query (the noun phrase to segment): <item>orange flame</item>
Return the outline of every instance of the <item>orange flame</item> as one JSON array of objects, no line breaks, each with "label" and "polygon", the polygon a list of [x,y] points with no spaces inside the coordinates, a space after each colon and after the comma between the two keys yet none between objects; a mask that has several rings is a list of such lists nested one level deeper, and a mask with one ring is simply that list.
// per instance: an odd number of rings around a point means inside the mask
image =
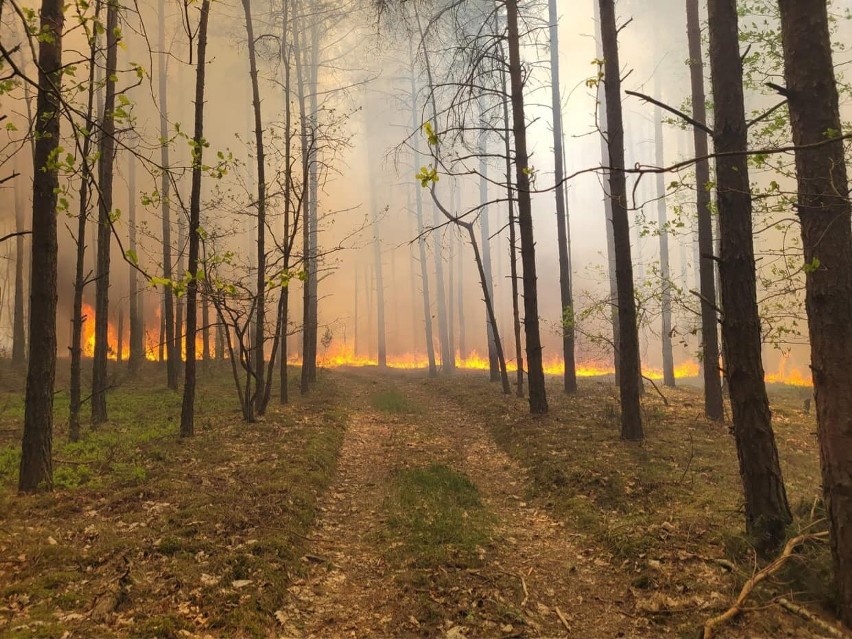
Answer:
[{"label": "orange flame", "polygon": [[800,369],[794,366],[789,365],[790,357],[788,352],[780,357],[777,371],[765,374],[765,380],[769,383],[779,383],[802,387],[809,387],[813,385],[812,378],[809,372],[804,372]]}]

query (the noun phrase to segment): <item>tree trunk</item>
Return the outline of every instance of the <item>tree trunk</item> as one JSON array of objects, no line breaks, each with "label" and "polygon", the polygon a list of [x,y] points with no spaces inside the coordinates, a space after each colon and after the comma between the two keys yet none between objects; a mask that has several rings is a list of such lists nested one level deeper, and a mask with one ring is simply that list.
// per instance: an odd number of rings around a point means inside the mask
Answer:
[{"label": "tree trunk", "polygon": [[553,145],[555,168],[555,194],[561,306],[561,325],[563,360],[564,364],[563,389],[565,393],[574,394],[577,390],[574,347],[574,317],[571,290],[571,274],[567,228],[567,217],[565,191],[562,184],[564,177],[563,149],[562,110],[559,71],[559,50],[557,5],[556,0],[548,0],[549,14],[551,98],[553,125]]},{"label": "tree trunk", "polygon": [[[669,262],[669,236],[667,214],[665,177],[663,173],[658,173],[656,177],[656,190],[659,233],[660,273],[662,282],[661,299],[661,318],[662,322],[661,339],[663,374],[663,382],[665,386],[675,387],[676,383],[674,371],[674,363],[672,341],[672,311],[671,278]],[[663,116],[661,109],[657,108],[655,112],[655,133],[656,165],[660,167],[664,166],[664,144],[662,120]]]},{"label": "tree trunk", "polygon": [[[17,235],[16,240],[15,265],[15,287],[13,321],[13,339],[12,358],[13,366],[22,371],[26,363],[26,339],[24,309],[24,268],[26,256],[24,235]],[[25,213],[26,199],[24,195],[24,188],[20,184],[21,180],[15,180],[15,229],[17,233],[23,233],[25,225]]]},{"label": "tree trunk", "polygon": [[[423,312],[425,332],[425,342],[429,368],[429,376],[433,378],[437,373],[434,348],[432,319],[425,231],[424,227],[422,194],[421,187],[415,183],[416,225],[423,303]],[[411,78],[411,125],[412,131],[418,131],[417,96],[418,92],[413,67],[413,51],[409,50],[412,67]],[[419,135],[415,134],[412,138],[415,171],[421,164],[421,157],[419,149]],[[463,333],[463,321],[461,304],[462,296],[459,296],[459,313],[460,335]],[[460,336],[460,349],[463,340]]]},{"label": "tree trunk", "polygon": [[24,426],[18,490],[26,492],[52,488],[52,456],[53,406],[57,339],[56,330],[57,280],[57,199],[59,188],[58,172],[52,160],[60,144],[60,114],[59,93],[62,77],[62,60],[63,4],[57,0],[42,0],[40,15],[39,61],[37,110],[34,122],[35,144],[33,182],[32,259],[28,370],[26,388]]},{"label": "tree trunk", "polygon": [[457,291],[458,335],[458,350],[460,355],[460,359],[464,360],[467,356],[466,341],[466,331],[464,305],[464,271],[463,240],[459,236],[458,243],[459,267],[457,281]]},{"label": "tree trunk", "polygon": [[[385,304],[382,256],[380,231],[376,197],[377,184],[371,169],[370,189],[371,195],[371,222],[373,237],[373,255],[375,271],[376,302],[377,322],[376,328],[377,332],[377,361],[379,369],[384,369],[387,365],[385,314]],[[370,161],[370,167],[375,167],[374,162]]]},{"label": "tree trunk", "polygon": [[253,357],[255,390],[253,396],[247,396],[247,401],[255,405],[257,414],[263,414],[262,398],[265,387],[265,360],[264,356],[266,267],[265,241],[266,209],[265,161],[261,107],[253,25],[251,10],[251,0],[242,0],[245,18],[248,48],[254,117],[257,176],[257,264],[254,342],[252,346],[254,353]]},{"label": "tree trunk", "polygon": [[619,362],[619,385],[621,404],[621,438],[627,440],[640,440],[644,438],[640,404],[640,367],[638,333],[631,258],[630,231],[627,206],[626,177],[624,170],[624,134],[621,103],[621,91],[619,58],[614,0],[599,0],[600,6],[602,44],[605,63],[605,94],[606,100],[608,152],[610,170],[609,181],[613,220],[613,232],[618,306],[619,338],[618,356]]},{"label": "tree trunk", "polygon": [[[479,101],[481,133],[479,137],[479,150],[480,154],[479,171],[480,210],[479,215],[481,235],[483,270],[485,276],[490,297],[493,305],[493,282],[491,252],[491,244],[488,201],[488,174],[487,147],[487,137],[486,130],[488,126],[484,112],[484,100],[480,97]],[[500,381],[500,371],[495,342],[494,331],[490,315],[486,312],[486,330],[490,381]]]},{"label": "tree trunk", "polygon": [[109,310],[110,263],[113,203],[113,185],[115,150],[115,126],[113,114],[115,109],[115,90],[117,67],[118,33],[118,0],[107,0],[106,37],[106,77],[104,111],[101,126],[98,163],[98,233],[96,275],[95,330],[95,342],[92,379],[92,425],[96,426],[108,421],[106,394],[108,386],[107,374]]},{"label": "tree trunk", "polygon": [[186,312],[184,386],[180,426],[180,434],[181,438],[194,436],[194,407],[196,384],[196,350],[195,341],[197,325],[197,306],[199,261],[202,158],[204,145],[203,128],[207,33],[209,14],[210,0],[203,0],[202,4],[198,29],[194,127],[192,146],[192,172],[188,236],[188,271],[190,276],[186,293]]},{"label": "tree trunk", "polygon": [[[449,340],[446,301],[445,281],[443,270],[443,241],[440,229],[432,232],[434,244],[433,254],[435,269],[436,295],[439,336],[441,355],[441,365],[443,373],[451,373],[455,367],[454,355],[449,351]],[[437,206],[433,204],[432,210],[433,214],[432,220],[435,230],[439,228],[441,222]]]},{"label": "tree trunk", "polygon": [[757,304],[752,222],[752,207],[747,159],[743,153],[748,146],[743,97],[742,64],[738,43],[738,24],[736,0],[708,0],[711,69],[715,110],[715,131],[717,202],[721,240],[720,268],[722,301],[725,311],[722,324],[723,345],[725,352],[725,372],[728,383],[733,417],[733,427],[745,497],[745,512],[747,529],[759,551],[769,553],[783,541],[786,526],[791,519],[774,437],[762,365],[760,323]]},{"label": "tree trunk", "polygon": [[[842,130],[825,0],[779,0],[787,91],[794,143],[797,147],[798,206],[806,268],[806,300],[824,493],[827,507],[835,578],[839,596],[839,616],[848,627],[852,627],[852,371],[852,219],[844,145],[838,136]],[[806,147],[823,143],[833,136],[835,140],[814,148]]]},{"label": "tree trunk", "polygon": [[[129,364],[131,370],[137,370],[145,357],[144,334],[144,314],[142,293],[139,288],[139,280],[137,271],[132,264],[129,271],[130,311]],[[129,220],[129,248],[133,256],[137,256],[138,248],[137,244],[136,185],[136,166],[135,155],[132,151],[128,156]]]},{"label": "tree trunk", "polygon": [[123,338],[124,324],[124,306],[119,299],[117,315],[117,342],[116,359],[119,364],[121,364],[123,360],[124,336]]},{"label": "tree trunk", "polygon": [[[167,68],[168,53],[165,40],[165,0],[158,0],[158,94],[160,118],[161,166],[160,194],[162,225],[163,278],[170,281],[172,277],[170,202],[169,147]],[[167,384],[170,389],[177,390],[180,354],[175,334],[174,315],[174,298],[171,286],[167,283],[164,287],[161,313],[162,333],[160,342],[161,362],[163,358],[162,352],[164,343],[167,372]]]},{"label": "tree trunk", "polygon": [[[606,185],[609,181],[608,172],[604,171],[604,206],[609,288],[610,295],[609,300],[611,311],[612,337],[615,377],[616,386],[620,384],[620,334],[618,312],[618,293],[616,271],[616,253],[613,230],[613,204],[611,194],[606,192]],[[607,144],[607,134],[608,128],[606,99],[601,100],[598,92],[598,125],[600,133],[601,159],[602,164],[607,165],[609,158]],[[596,55],[599,60],[604,60],[600,6],[598,0],[593,0],[594,12],[597,24],[596,37]]]},{"label": "tree trunk", "polygon": [[518,0],[507,0],[506,4],[508,28],[509,70],[511,93],[516,170],[516,188],[523,274],[524,302],[524,322],[528,368],[529,397],[530,411],[535,414],[547,413],[548,408],[545,386],[539,325],[535,249],[530,192],[529,158],[527,149],[526,126],[524,111],[523,78],[520,56],[520,37],[518,27]]},{"label": "tree trunk", "polygon": [[[716,299],[713,251],[713,234],[710,201],[710,165],[708,159],[700,159],[696,164],[696,184],[699,256],[698,265],[701,300],[701,329],[703,353],[704,409],[706,417],[712,420],[722,420],[724,415],[723,399],[719,369],[718,317],[714,306]],[[702,124],[707,122],[704,80],[704,67],[701,38],[698,0],[686,0],[687,27],[689,46],[689,61],[691,81],[693,118]],[[694,152],[697,158],[706,158],[708,154],[708,137],[706,132],[697,127],[693,127]]]}]

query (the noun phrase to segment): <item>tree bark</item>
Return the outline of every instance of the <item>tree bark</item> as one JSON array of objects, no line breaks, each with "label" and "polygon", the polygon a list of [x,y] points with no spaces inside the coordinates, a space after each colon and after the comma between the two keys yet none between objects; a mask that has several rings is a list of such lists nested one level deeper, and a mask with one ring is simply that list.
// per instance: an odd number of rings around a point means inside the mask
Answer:
[{"label": "tree bark", "polygon": [[103,423],[108,420],[106,397],[108,382],[107,374],[109,310],[110,258],[113,205],[113,185],[115,150],[115,124],[114,119],[118,40],[118,0],[107,0],[106,35],[106,79],[103,117],[101,123],[98,164],[98,222],[96,278],[95,325],[95,341],[92,380],[91,415],[93,427]]},{"label": "tree bark", "polygon": [[204,144],[203,129],[207,34],[210,0],[203,0],[197,34],[198,39],[195,98],[194,134],[191,148],[192,156],[192,172],[188,236],[188,266],[189,278],[186,294],[186,312],[184,386],[180,426],[180,435],[183,439],[194,435],[194,407],[196,384],[196,349],[195,340],[197,328],[197,308],[199,261],[202,160]]},{"label": "tree bark", "polygon": [[[163,278],[170,281],[172,277],[171,223],[170,216],[170,174],[168,113],[167,54],[165,38],[165,0],[158,0],[158,92],[161,147],[161,167],[160,194],[162,226]],[[161,314],[162,333],[160,350],[162,354],[164,343],[167,374],[168,389],[177,390],[178,386],[180,356],[179,347],[176,340],[174,319],[175,315],[173,290],[167,283],[164,287]]]},{"label": "tree bark", "polygon": [[567,227],[567,217],[565,191],[562,184],[564,177],[562,110],[559,71],[559,49],[557,5],[556,0],[548,0],[550,45],[551,102],[553,124],[553,145],[555,169],[554,177],[560,283],[561,315],[560,319],[564,368],[563,379],[563,389],[565,393],[572,394],[577,392],[574,345],[573,303],[571,292],[571,273]]},{"label": "tree bark", "polygon": [[[489,211],[487,204],[488,200],[488,171],[487,150],[487,136],[486,131],[488,127],[484,112],[484,102],[481,96],[479,100],[481,133],[479,141],[480,161],[479,172],[480,210],[479,214],[481,237],[483,269],[490,297],[493,305],[493,284]],[[500,371],[494,336],[495,334],[490,315],[486,312],[486,333],[490,381],[500,381]]]},{"label": "tree bark", "polygon": [[508,30],[509,68],[513,125],[513,136],[515,143],[516,188],[523,274],[524,302],[524,322],[528,368],[529,400],[531,413],[545,414],[548,409],[545,386],[539,325],[535,249],[530,192],[529,158],[527,148],[526,125],[524,112],[523,73],[520,57],[520,38],[518,26],[518,0],[506,0]]},{"label": "tree bark", "polygon": [[[659,235],[660,273],[662,282],[661,299],[661,343],[664,386],[675,387],[676,383],[674,369],[674,364],[672,340],[672,311],[671,278],[669,260],[669,236],[667,214],[665,177],[663,173],[658,173],[656,177],[656,191]],[[656,155],[655,162],[657,166],[663,166],[665,158],[662,118],[662,110],[658,107],[655,112],[655,143]]]},{"label": "tree bark", "polygon": [[[131,265],[129,272],[130,307],[129,364],[131,370],[137,370],[145,358],[144,331],[144,313],[142,292],[139,287],[139,277],[136,269]],[[136,166],[135,155],[132,151],[128,156],[129,220],[129,248],[133,255],[137,255],[138,249],[137,239],[136,190]]]},{"label": "tree bark", "polygon": [[[716,300],[715,269],[713,254],[713,237],[710,186],[710,164],[708,159],[700,159],[696,164],[696,186],[699,260],[698,265],[701,299],[702,366],[704,382],[704,410],[707,418],[718,421],[724,418],[723,399],[719,367],[718,316],[713,304]],[[686,0],[686,8],[693,119],[702,123],[707,122],[703,59],[698,0]],[[694,152],[697,158],[708,158],[708,134],[698,127],[693,127]]]},{"label": "tree bark", "polygon": [[[24,234],[16,236],[15,267],[15,288],[13,318],[13,339],[12,358],[13,366],[17,369],[22,370],[26,364],[26,339],[24,309],[24,268],[26,257]],[[20,180],[15,180],[15,215],[16,233],[23,233],[25,224],[25,205],[24,188],[19,184]]]},{"label": "tree bark", "polygon": [[19,480],[19,491],[26,492],[52,488],[52,456],[53,406],[57,339],[56,330],[57,282],[57,196],[59,188],[58,173],[51,161],[60,144],[60,95],[62,68],[63,3],[59,0],[42,0],[40,15],[39,64],[36,118],[34,122],[35,142],[33,182],[32,261],[28,368],[25,399],[25,412]]},{"label": "tree bark", "polygon": [[720,278],[724,313],[722,329],[726,376],[729,388],[733,419],[733,427],[745,497],[746,526],[760,552],[769,553],[781,543],[791,518],[776,447],[762,366],[760,323],[757,304],[752,222],[752,207],[747,159],[742,153],[747,149],[747,133],[743,97],[742,66],[738,44],[738,24],[736,0],[709,0],[708,5],[711,67],[715,110],[714,140],[716,152],[722,154],[716,160],[717,206],[721,235]]},{"label": "tree bark", "polygon": [[[812,149],[802,148],[796,152],[798,187],[798,212],[801,223],[806,273],[806,301],[824,494],[828,512],[830,538],[841,620],[852,628],[852,372],[852,214],[843,141],[838,140]],[[779,0],[786,79],[794,144],[799,147],[816,144],[839,135],[842,129],[825,0]]]},{"label": "tree bark", "polygon": [[613,235],[618,303],[619,339],[618,357],[619,361],[619,385],[621,404],[621,438],[627,440],[640,440],[644,438],[640,404],[640,385],[641,381],[637,319],[631,258],[630,229],[627,206],[626,177],[624,170],[624,134],[621,101],[621,83],[614,0],[599,0],[600,6],[602,45],[605,62],[605,91],[607,115],[607,134],[609,165],[609,182],[613,216]]},{"label": "tree bark", "polygon": [[[443,373],[451,373],[455,368],[454,354],[450,353],[446,301],[445,282],[443,268],[443,243],[440,231],[433,231],[433,256],[435,269],[436,295],[440,349],[441,353],[441,365]],[[433,203],[432,212],[432,218],[433,226],[437,229],[440,225],[440,217],[438,208]]]}]

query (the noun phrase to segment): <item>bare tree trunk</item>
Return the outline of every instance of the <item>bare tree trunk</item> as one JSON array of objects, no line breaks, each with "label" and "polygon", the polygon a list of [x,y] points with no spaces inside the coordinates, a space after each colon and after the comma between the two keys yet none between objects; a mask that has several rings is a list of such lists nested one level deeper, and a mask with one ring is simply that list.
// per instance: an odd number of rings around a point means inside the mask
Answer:
[{"label": "bare tree trunk", "polygon": [[[676,386],[672,341],[672,310],[671,277],[669,263],[669,237],[667,213],[665,176],[660,172],[656,178],[656,189],[660,253],[660,273],[662,281],[661,300],[661,317],[662,323],[661,338],[663,373],[663,384],[670,387]],[[662,167],[664,162],[664,145],[661,108],[657,108],[655,112],[655,133],[656,165]]]},{"label": "bare tree trunk", "polygon": [[[377,333],[377,362],[380,369],[386,368],[387,364],[385,313],[384,278],[382,248],[379,219],[379,206],[377,200],[377,183],[375,173],[375,169],[377,161],[373,152],[372,143],[368,141],[368,164],[370,168],[370,200],[373,254],[376,293]],[[376,136],[369,123],[376,120],[368,116],[368,138],[372,139]]]},{"label": "bare tree trunk", "polygon": [[[458,242],[459,265],[457,283],[457,293],[458,333],[458,349],[460,354],[460,358],[464,359],[467,355],[466,344],[466,332],[464,306],[464,267],[463,242],[460,236]],[[459,205],[456,209],[460,209]]]},{"label": "bare tree trunk", "polygon": [[[170,179],[168,110],[167,65],[168,54],[165,39],[165,0],[158,0],[158,94],[160,118],[161,156],[160,162],[162,169],[160,184],[160,194],[162,225],[163,278],[170,281],[172,276],[171,228],[170,211]],[[160,343],[160,360],[163,360],[163,344],[165,344],[165,353],[168,389],[177,390],[178,384],[180,357],[179,346],[176,340],[174,318],[174,300],[172,288],[168,284],[164,286],[161,314],[162,332]]]},{"label": "bare tree trunk", "polygon": [[530,409],[533,414],[544,414],[548,411],[542,357],[542,348],[540,336],[537,295],[537,281],[535,251],[530,193],[529,158],[527,149],[526,126],[524,111],[523,78],[520,56],[520,37],[518,27],[518,0],[506,0],[508,30],[509,68],[513,123],[513,135],[515,144],[516,182],[524,291],[524,321],[528,367],[529,397]]},{"label": "bare tree trunk", "polygon": [[[852,458],[852,297],[852,213],[843,141],[838,137],[842,129],[825,0],[779,0],[787,91],[794,143],[797,148],[798,205],[806,267],[806,300],[824,493],[827,507],[835,579],[839,595],[840,619],[852,628]],[[807,148],[825,142],[827,134],[838,139],[815,148]]]},{"label": "bare tree trunk", "polygon": [[[614,364],[616,385],[620,385],[620,334],[618,312],[618,292],[616,270],[616,252],[613,227],[613,205],[611,193],[606,193],[606,185],[609,181],[608,172],[604,171],[604,205],[610,297]],[[600,132],[601,160],[605,166],[609,159],[607,143],[608,124],[606,99],[601,99],[598,93],[598,125]],[[598,0],[593,0],[594,12],[597,25],[596,36],[596,53],[599,60],[604,60],[600,6]]]},{"label": "bare tree trunk", "polygon": [[57,276],[57,200],[59,188],[58,172],[52,160],[60,144],[60,91],[62,76],[63,3],[57,0],[42,0],[40,12],[37,109],[34,122],[35,144],[33,181],[32,260],[28,372],[26,385],[24,427],[18,488],[23,493],[52,488],[52,455],[53,409],[57,338],[56,332]]},{"label": "bare tree trunk", "polygon": [[96,278],[95,329],[95,342],[92,379],[92,425],[96,426],[107,421],[106,393],[108,386],[107,372],[109,309],[110,263],[113,203],[113,184],[115,149],[115,124],[113,115],[115,108],[115,90],[117,67],[118,33],[118,0],[107,0],[106,36],[107,40],[106,59],[106,76],[104,111],[101,129],[98,164],[98,232]]},{"label": "bare tree trunk", "polygon": [[[445,282],[443,270],[443,241],[441,232],[437,229],[433,234],[433,254],[435,270],[436,294],[439,336],[441,355],[441,365],[443,373],[451,373],[455,368],[454,356],[449,350],[449,340],[446,301]],[[432,210],[433,214],[432,221],[436,230],[440,225],[439,209],[433,204]]]},{"label": "bare tree trunk", "polygon": [[[16,236],[15,266],[15,287],[13,321],[13,337],[12,360],[14,368],[22,370],[26,364],[26,339],[24,309],[24,267],[26,256],[24,234]],[[16,233],[23,233],[25,225],[25,213],[26,199],[24,195],[24,189],[20,184],[20,180],[15,180],[15,227]]]},{"label": "bare tree trunk", "polygon": [[257,414],[263,414],[262,396],[265,385],[265,358],[264,354],[265,324],[266,255],[265,250],[266,204],[265,161],[263,135],[263,127],[255,46],[255,41],[251,10],[251,0],[242,0],[245,18],[248,48],[254,117],[257,173],[257,266],[255,320],[254,342],[252,346],[254,353],[253,357],[255,390],[253,395],[247,397],[247,402],[255,406]]},{"label": "bare tree trunk", "polygon": [[[425,231],[423,217],[423,205],[421,188],[415,184],[415,204],[417,239],[423,300],[423,311],[426,349],[429,367],[429,376],[436,376],[437,370],[434,348],[432,319]],[[417,112],[417,89],[413,66],[413,51],[409,50],[412,67],[411,76],[411,127],[414,132],[420,127]],[[419,135],[413,135],[412,139],[414,160],[414,166],[418,168],[421,164],[421,156],[419,150]],[[462,310],[460,305],[460,326],[463,327]],[[460,336],[460,348],[463,340]],[[463,297],[459,296],[460,304]]]},{"label": "bare tree trunk", "polygon": [[[710,201],[710,170],[709,159],[696,162],[696,193],[697,197],[699,261],[697,266],[700,284],[701,302],[701,332],[702,336],[705,415],[711,420],[722,420],[724,415],[723,399],[719,369],[718,317],[714,305],[716,298],[713,251],[713,234]],[[702,123],[707,122],[704,82],[704,68],[701,38],[698,0],[686,0],[687,26],[689,46],[689,58],[692,92],[693,119]],[[695,126],[693,132],[695,157],[706,158],[708,154],[708,133]]]},{"label": "bare tree trunk", "polygon": [[124,306],[119,299],[117,315],[117,346],[116,359],[119,364],[121,364],[123,360],[123,354],[124,340],[123,336],[124,328]]},{"label": "bare tree trunk", "polygon": [[577,390],[574,347],[574,322],[573,303],[571,293],[571,273],[567,227],[567,209],[563,184],[564,174],[563,149],[562,111],[559,70],[558,18],[556,0],[549,0],[550,65],[551,81],[551,104],[552,110],[555,171],[554,175],[560,283],[562,348],[564,365],[563,388],[565,393],[574,394]]},{"label": "bare tree trunk", "polygon": [[[488,202],[488,171],[487,148],[486,121],[484,100],[480,97],[479,101],[481,133],[479,137],[479,150],[480,154],[479,171],[479,182],[480,208],[479,214],[481,237],[483,268],[490,297],[493,305],[493,281],[491,251],[491,245]],[[500,371],[495,342],[494,331],[490,315],[486,312],[486,330],[490,381],[500,381]]]},{"label": "bare tree trunk", "polygon": [[[282,60],[284,68],[284,87],[285,137],[284,141],[285,149],[284,159],[285,163],[285,199],[284,206],[283,235],[285,243],[283,269],[289,278],[290,256],[298,229],[298,218],[293,222],[291,231],[291,199],[293,192],[292,165],[292,112],[290,94],[292,49],[290,33],[292,23],[289,0],[284,0],[282,10]],[[288,370],[289,284],[289,280],[281,288],[279,303],[278,337],[281,350],[279,370],[279,404],[285,404],[289,401],[288,384]]]},{"label": "bare tree trunk", "polygon": [[[144,314],[142,293],[139,288],[139,281],[137,270],[131,265],[129,272],[130,309],[129,366],[131,370],[137,370],[145,357],[144,336]],[[133,256],[137,255],[138,247],[137,243],[136,186],[136,167],[135,154],[131,152],[128,156],[129,218],[129,248]]]},{"label": "bare tree trunk", "polygon": [[190,276],[186,293],[186,312],[184,386],[180,427],[180,435],[183,439],[194,435],[194,407],[196,384],[196,349],[195,340],[197,329],[197,306],[199,267],[200,222],[202,162],[204,143],[203,128],[207,33],[209,14],[210,0],[203,0],[200,12],[200,18],[197,33],[198,40],[196,77],[194,129],[192,149],[192,172],[188,236],[188,271]]},{"label": "bare tree trunk", "polygon": [[[455,293],[455,269],[456,259],[455,252],[454,233],[449,236],[448,249],[448,278],[447,282],[448,302],[448,325],[449,349],[452,354],[455,362],[456,347],[455,342],[455,302],[456,298]],[[454,200],[455,188],[452,194]],[[394,290],[397,290],[394,284]]]},{"label": "bare tree trunk", "polygon": [[627,208],[626,179],[624,169],[624,133],[622,116],[620,68],[614,0],[599,0],[600,9],[602,45],[605,62],[605,90],[607,114],[607,128],[610,194],[613,214],[613,234],[618,302],[619,338],[618,356],[619,362],[619,385],[621,404],[621,438],[627,440],[640,440],[644,438],[640,404],[640,367],[638,333],[631,258],[630,231]]},{"label": "bare tree trunk", "polygon": [[736,0],[709,0],[708,5],[711,67],[714,99],[717,201],[721,240],[720,273],[722,299],[725,311],[722,323],[723,344],[733,419],[733,427],[745,497],[746,526],[760,552],[769,553],[783,541],[786,527],[791,519],[773,431],[762,362],[760,324],[757,303],[752,221],[752,206],[747,159],[743,153],[748,146],[743,97],[742,62],[738,45],[738,22]]}]

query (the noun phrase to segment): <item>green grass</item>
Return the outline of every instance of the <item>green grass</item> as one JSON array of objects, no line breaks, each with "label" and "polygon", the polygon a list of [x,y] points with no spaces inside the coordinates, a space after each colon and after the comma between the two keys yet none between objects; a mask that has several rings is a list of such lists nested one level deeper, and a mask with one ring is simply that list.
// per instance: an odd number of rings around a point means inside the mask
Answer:
[{"label": "green grass", "polygon": [[421,408],[418,404],[395,389],[385,389],[372,395],[371,402],[373,408],[382,412],[397,414],[418,414],[422,412]]},{"label": "green grass", "polygon": [[398,558],[416,566],[431,566],[449,563],[468,565],[476,562],[479,548],[489,541],[494,520],[483,505],[477,488],[468,477],[444,465],[434,464],[429,466],[402,470],[396,473],[384,506],[388,514],[388,528],[398,541],[393,547],[399,554]]}]

